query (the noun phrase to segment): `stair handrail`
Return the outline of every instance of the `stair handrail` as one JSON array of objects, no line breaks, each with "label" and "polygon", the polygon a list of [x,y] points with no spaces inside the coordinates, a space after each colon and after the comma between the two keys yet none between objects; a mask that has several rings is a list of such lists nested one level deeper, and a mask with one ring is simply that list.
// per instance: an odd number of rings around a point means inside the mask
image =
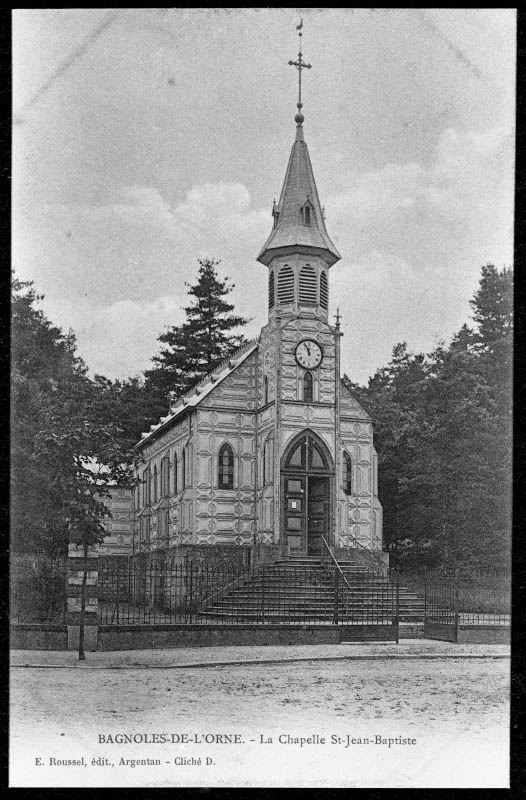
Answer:
[{"label": "stair handrail", "polygon": [[[340,575],[341,580],[348,590],[351,591],[351,588],[342,570],[340,565],[331,550],[323,534],[321,538],[323,544],[325,548],[335,565]],[[323,556],[322,558],[322,563],[325,567]]]},{"label": "stair handrail", "polygon": [[[364,552],[366,556],[375,568],[379,568],[382,577],[389,577],[389,567],[382,561],[380,557],[375,555],[375,551],[372,551],[363,545],[350,533],[347,534],[354,541],[354,549],[359,549],[360,551]],[[353,547],[345,546],[341,549],[353,549]]]},{"label": "stair handrail", "polygon": [[326,553],[328,553],[333,563],[333,570],[338,572],[339,576],[339,585],[344,587],[346,601],[345,606],[347,613],[349,600],[352,598],[352,590],[348,581],[324,536],[322,534],[321,539],[324,550],[322,550],[322,565],[326,572],[330,574],[326,561]]}]

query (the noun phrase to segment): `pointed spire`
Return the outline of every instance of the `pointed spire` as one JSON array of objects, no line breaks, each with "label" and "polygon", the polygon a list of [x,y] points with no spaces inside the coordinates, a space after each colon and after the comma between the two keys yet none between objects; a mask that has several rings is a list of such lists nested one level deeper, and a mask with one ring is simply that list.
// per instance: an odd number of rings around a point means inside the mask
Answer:
[{"label": "pointed spire", "polygon": [[[302,112],[301,89],[301,74],[303,69],[310,69],[311,65],[303,61],[300,37],[300,46],[297,61],[289,61],[290,65],[295,66],[298,70],[298,112],[295,117],[296,125],[296,135],[290,156],[283,186],[278,204],[274,202],[272,212],[274,227],[258,257],[258,261],[268,266],[272,259],[279,255],[288,255],[297,252],[319,254],[329,266],[338,261],[341,257],[326,231],[323,211],[319,199],[309,155],[303,132],[304,117]],[[302,20],[297,28],[301,38]]]}]

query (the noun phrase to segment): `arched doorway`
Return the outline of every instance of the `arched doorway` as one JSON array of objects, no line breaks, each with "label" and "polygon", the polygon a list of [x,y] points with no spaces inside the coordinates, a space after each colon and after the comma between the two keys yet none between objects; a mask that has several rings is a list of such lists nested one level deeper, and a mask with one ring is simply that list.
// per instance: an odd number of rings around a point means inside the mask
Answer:
[{"label": "arched doorway", "polygon": [[334,478],[333,462],[326,446],[316,434],[308,430],[297,435],[288,446],[283,456],[281,465],[282,534],[284,543],[290,547],[291,553],[317,555],[322,552],[322,535],[328,542],[331,517],[331,483]]}]

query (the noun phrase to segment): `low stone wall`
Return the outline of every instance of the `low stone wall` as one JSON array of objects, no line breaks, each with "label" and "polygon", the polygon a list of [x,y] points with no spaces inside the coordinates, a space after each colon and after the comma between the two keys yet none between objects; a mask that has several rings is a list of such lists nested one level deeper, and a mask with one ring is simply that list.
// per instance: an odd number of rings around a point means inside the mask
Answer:
[{"label": "low stone wall", "polygon": [[424,623],[400,623],[399,632],[399,637],[402,639],[418,639],[425,638]]},{"label": "low stone wall", "polygon": [[68,650],[68,630],[66,625],[42,624],[10,624],[10,648],[24,650]]},{"label": "low stone wall", "polygon": [[398,626],[395,624],[387,624],[385,625],[351,625],[347,626],[343,625],[336,628],[339,632],[339,642],[345,642],[353,641],[358,642],[383,641],[397,641],[397,632]]},{"label": "low stone wall", "polygon": [[511,641],[511,626],[497,625],[458,625],[458,627],[453,624],[426,623],[424,626],[424,634],[425,638],[458,643],[481,644],[509,644]]},{"label": "low stone wall", "polygon": [[457,642],[457,630],[455,624],[425,623],[424,626],[424,637],[430,639],[452,642]]},{"label": "low stone wall", "polygon": [[[241,625],[237,627],[192,625],[179,626],[175,625],[135,625],[131,626],[100,626],[98,634],[98,650],[156,649],[178,647],[243,646],[320,644],[332,644],[339,643],[344,629],[337,626],[307,626],[301,628],[267,625],[258,627]],[[349,640],[347,634],[344,639]]]},{"label": "low stone wall", "polygon": [[457,643],[484,644],[509,644],[511,641],[511,630],[510,626],[488,625],[475,625],[471,626],[467,625],[462,625],[458,627],[457,638]]}]

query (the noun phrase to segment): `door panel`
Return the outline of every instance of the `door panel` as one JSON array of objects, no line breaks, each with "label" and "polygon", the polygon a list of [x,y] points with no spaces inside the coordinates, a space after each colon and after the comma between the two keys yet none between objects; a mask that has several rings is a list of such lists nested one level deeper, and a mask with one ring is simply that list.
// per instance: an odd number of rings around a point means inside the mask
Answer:
[{"label": "door panel", "polygon": [[305,498],[306,478],[302,476],[293,478],[285,477],[284,481],[285,501],[285,525],[286,543],[291,549],[291,551],[304,549],[306,536],[306,505]]},{"label": "door panel", "polygon": [[328,540],[329,508],[329,479],[324,477],[315,477],[313,476],[308,478],[308,518],[307,522],[308,534],[308,555],[317,555],[321,553],[322,549],[322,535]]}]

